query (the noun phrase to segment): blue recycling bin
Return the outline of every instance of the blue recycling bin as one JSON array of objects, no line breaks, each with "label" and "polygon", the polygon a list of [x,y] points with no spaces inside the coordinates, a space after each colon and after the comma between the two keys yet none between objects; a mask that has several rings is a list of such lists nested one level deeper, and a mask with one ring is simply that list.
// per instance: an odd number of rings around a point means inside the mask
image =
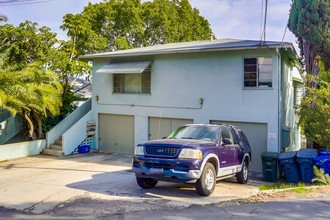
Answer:
[{"label": "blue recycling bin", "polygon": [[315,163],[318,167],[323,169],[325,174],[329,174],[330,176],[330,156],[329,154],[327,155],[321,155],[317,157],[314,158]]},{"label": "blue recycling bin", "polygon": [[91,148],[89,145],[81,145],[79,146],[78,147],[78,153],[82,154],[89,153]]},{"label": "blue recycling bin", "polygon": [[327,149],[321,149],[318,151],[320,156],[323,155],[329,155],[329,153]]},{"label": "blue recycling bin", "polygon": [[296,183],[300,182],[300,178],[299,174],[297,161],[296,158],[297,151],[292,151],[294,152],[285,152],[280,154],[278,159],[282,168],[283,169],[285,178],[288,183]]},{"label": "blue recycling bin", "polygon": [[314,164],[314,158],[318,156],[318,151],[315,149],[300,149],[297,154],[297,161],[299,166],[301,181],[304,183],[311,183],[311,181],[314,176],[313,166]]}]

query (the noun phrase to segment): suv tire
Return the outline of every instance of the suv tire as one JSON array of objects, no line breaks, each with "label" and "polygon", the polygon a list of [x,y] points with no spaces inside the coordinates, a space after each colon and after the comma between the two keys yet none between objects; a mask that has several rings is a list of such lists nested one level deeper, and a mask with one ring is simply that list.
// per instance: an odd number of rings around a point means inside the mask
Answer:
[{"label": "suv tire", "polygon": [[211,163],[207,162],[205,166],[201,175],[200,179],[198,179],[195,185],[197,193],[203,196],[209,196],[214,191],[216,183],[216,174],[214,166]]},{"label": "suv tire", "polygon": [[150,189],[155,187],[155,186],[158,182],[159,181],[150,178],[146,178],[136,177],[137,182],[140,187],[146,189]]},{"label": "suv tire", "polygon": [[236,175],[237,182],[241,184],[246,184],[248,181],[248,163],[245,159],[244,163],[243,161],[242,170],[238,173]]}]

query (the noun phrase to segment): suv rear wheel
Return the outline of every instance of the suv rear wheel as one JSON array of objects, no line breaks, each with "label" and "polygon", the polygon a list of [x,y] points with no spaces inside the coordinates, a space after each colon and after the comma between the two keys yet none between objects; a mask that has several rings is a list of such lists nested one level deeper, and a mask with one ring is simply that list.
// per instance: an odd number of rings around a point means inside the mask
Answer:
[{"label": "suv rear wheel", "polygon": [[237,182],[242,184],[246,184],[248,181],[248,163],[245,159],[244,163],[243,161],[242,170],[238,173],[236,175]]},{"label": "suv rear wheel", "polygon": [[198,179],[195,185],[197,193],[203,196],[209,196],[214,191],[216,183],[216,174],[214,166],[211,163],[207,162],[201,175],[200,179]]},{"label": "suv rear wheel", "polygon": [[158,182],[159,181],[150,178],[146,178],[136,177],[137,182],[140,187],[146,189],[150,189],[155,187],[155,186]]}]

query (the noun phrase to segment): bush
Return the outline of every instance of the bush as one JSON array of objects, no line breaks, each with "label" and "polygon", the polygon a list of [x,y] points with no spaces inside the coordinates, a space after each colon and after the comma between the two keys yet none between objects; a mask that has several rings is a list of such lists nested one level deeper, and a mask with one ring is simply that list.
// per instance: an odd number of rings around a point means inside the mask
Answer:
[{"label": "bush", "polygon": [[312,87],[307,87],[300,106],[299,111],[300,119],[299,123],[308,141],[313,141],[321,146],[330,150],[330,95],[330,84],[326,82],[321,80],[317,80],[310,78],[307,80],[313,80],[318,84],[318,88]]},{"label": "bush", "polygon": [[324,170],[321,168],[316,167],[318,166],[314,166],[313,168],[314,170],[314,174],[315,176],[312,180],[312,182],[316,182],[322,185],[330,185],[330,178],[329,174],[325,174]]}]

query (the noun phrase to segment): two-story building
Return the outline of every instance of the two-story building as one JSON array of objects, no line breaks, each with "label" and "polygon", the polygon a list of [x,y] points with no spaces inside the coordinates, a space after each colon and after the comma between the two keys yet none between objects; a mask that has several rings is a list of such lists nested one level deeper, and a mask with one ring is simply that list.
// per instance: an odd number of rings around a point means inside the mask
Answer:
[{"label": "two-story building", "polygon": [[294,106],[299,99],[299,89],[302,85],[300,75],[294,73],[298,64],[297,55],[292,43],[272,42],[263,42],[248,40],[222,39],[218,40],[168,44],[82,56],[81,58],[93,61],[93,83],[92,116],[96,123],[96,130],[95,147],[102,151],[133,154],[134,146],[143,141],[165,137],[174,129],[182,124],[193,123],[226,123],[238,126],[244,131],[250,143],[252,150],[252,162],[250,169],[256,171],[261,171],[262,167],[260,155],[263,151],[280,152],[285,148],[296,149],[300,148],[300,136]]}]

